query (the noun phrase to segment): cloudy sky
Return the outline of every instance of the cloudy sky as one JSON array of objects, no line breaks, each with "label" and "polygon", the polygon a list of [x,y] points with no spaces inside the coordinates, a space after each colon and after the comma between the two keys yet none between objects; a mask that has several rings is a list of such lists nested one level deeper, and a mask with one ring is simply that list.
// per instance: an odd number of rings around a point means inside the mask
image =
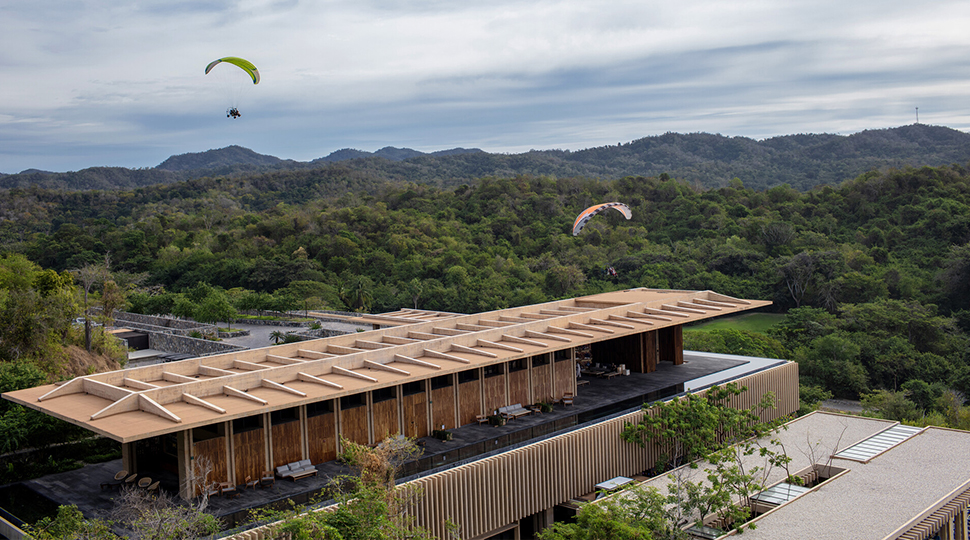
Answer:
[{"label": "cloudy sky", "polygon": [[[388,145],[430,151],[461,146],[502,153],[551,148],[576,150],[669,132],[707,132],[761,138],[794,133],[848,133],[915,123],[918,106],[920,122],[970,131],[970,3],[966,1],[828,0],[725,1],[721,0],[490,0],[314,0],[54,0],[16,1],[0,3],[0,172],[11,173],[30,168],[64,172],[94,166],[152,167],[174,154],[238,145],[284,158],[310,160],[347,147],[372,151]],[[224,64],[204,76],[206,63],[228,54],[246,58],[257,64],[263,80],[255,87]],[[225,110],[237,103],[243,118],[227,120]]]}]

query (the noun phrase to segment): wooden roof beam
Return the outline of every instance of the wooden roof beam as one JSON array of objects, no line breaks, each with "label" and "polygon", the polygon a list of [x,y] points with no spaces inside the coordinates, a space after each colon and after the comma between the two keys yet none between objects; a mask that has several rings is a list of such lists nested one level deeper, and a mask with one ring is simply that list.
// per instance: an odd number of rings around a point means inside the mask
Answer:
[{"label": "wooden roof beam", "polygon": [[704,299],[700,298],[696,298],[692,299],[692,303],[698,304],[716,307],[727,308],[729,309],[738,307],[736,306],[738,305],[729,303],[709,300]]},{"label": "wooden roof beam", "polygon": [[709,306],[691,302],[682,301],[678,301],[677,305],[681,307],[698,309],[702,311],[708,311],[712,310],[717,311],[722,311],[722,308],[715,306]]},{"label": "wooden roof beam", "polygon": [[684,312],[694,314],[698,314],[702,315],[706,314],[706,311],[684,307],[676,305],[666,304],[662,304],[661,309],[667,312]]},{"label": "wooden roof beam", "polygon": [[628,324],[621,323],[613,321],[596,318],[590,318],[589,321],[590,324],[611,326],[619,328],[632,330],[637,328],[635,326]]},{"label": "wooden roof beam", "polygon": [[451,350],[455,351],[469,354],[473,354],[483,356],[491,358],[496,358],[499,356],[497,354],[486,351],[476,348],[455,344],[451,344]]},{"label": "wooden roof beam", "polygon": [[469,333],[471,331],[454,328],[439,327],[432,328],[432,333],[436,334],[448,336],[453,336],[465,334]]},{"label": "wooden roof beam", "polygon": [[37,398],[39,402],[44,400],[71,394],[84,393],[84,377],[78,377],[62,384],[41,396]]},{"label": "wooden roof beam", "polygon": [[179,384],[188,383],[197,381],[197,379],[183,375],[175,373],[169,372],[163,372],[162,375],[163,380],[174,383]]},{"label": "wooden roof beam", "polygon": [[304,363],[306,360],[301,359],[297,358],[287,357],[276,355],[267,354],[264,358],[268,361],[281,364],[288,365]]},{"label": "wooden roof beam", "polygon": [[225,370],[204,365],[199,365],[199,374],[206,376],[218,377],[232,375],[236,375],[236,373],[231,371]]},{"label": "wooden roof beam", "polygon": [[584,312],[593,311],[595,308],[588,308],[568,306],[560,306],[555,309],[562,311],[568,311],[576,313],[580,313]]},{"label": "wooden roof beam", "polygon": [[490,327],[505,327],[513,325],[517,323],[495,320],[481,319],[478,321],[480,325]]},{"label": "wooden roof beam", "polygon": [[336,345],[327,345],[327,351],[340,355],[354,354],[363,352],[365,350],[356,348]]},{"label": "wooden roof beam", "polygon": [[99,411],[91,415],[90,420],[94,420],[106,417],[115,414],[125,413],[139,410],[138,395],[133,393],[105,407]]},{"label": "wooden roof beam", "polygon": [[394,354],[393,360],[396,362],[411,364],[417,365],[434,369],[438,370],[443,369],[439,365],[417,359],[399,354]]},{"label": "wooden roof beam", "polygon": [[408,331],[408,336],[409,338],[423,341],[440,339],[443,337],[440,335],[432,334],[421,332]]},{"label": "wooden roof beam", "polygon": [[526,319],[543,320],[551,318],[555,318],[557,316],[552,315],[537,313],[521,313],[519,316]]},{"label": "wooden roof beam", "polygon": [[221,414],[227,414],[226,410],[191,394],[183,393],[182,396],[182,401],[191,405],[200,406]]},{"label": "wooden roof beam", "polygon": [[160,386],[136,379],[133,379],[125,377],[123,380],[125,386],[133,388],[137,390],[148,390],[158,388]]},{"label": "wooden roof beam", "polygon": [[644,313],[640,312],[629,311],[626,313],[626,317],[631,318],[637,318],[657,320],[666,321],[672,321],[671,318],[658,315]]},{"label": "wooden roof beam", "polygon": [[477,347],[488,348],[492,348],[514,352],[523,354],[524,350],[520,348],[481,339],[477,339]]},{"label": "wooden roof beam", "polygon": [[182,419],[160,404],[143,394],[140,393],[138,403],[140,411],[141,410],[167,419],[176,423],[181,423]]},{"label": "wooden roof beam", "polygon": [[525,330],[525,336],[530,337],[570,343],[572,340],[564,337],[547,333],[540,332],[529,330]]},{"label": "wooden roof beam", "polygon": [[98,381],[90,378],[84,378],[82,384],[83,392],[92,395],[113,401],[117,401],[133,394],[132,390]]},{"label": "wooden roof beam", "polygon": [[347,376],[364,380],[371,382],[378,382],[378,380],[376,379],[348,369],[337,366],[332,366],[332,373]]},{"label": "wooden roof beam", "polygon": [[543,309],[539,311],[540,314],[558,316],[564,316],[575,315],[574,312],[558,310]]},{"label": "wooden roof beam", "polygon": [[395,336],[391,336],[387,335],[382,337],[382,341],[394,345],[403,345],[420,342],[419,340],[401,337]]},{"label": "wooden roof beam", "polygon": [[718,301],[734,304],[749,305],[752,303],[747,300],[735,298],[712,291],[708,291],[708,299]]},{"label": "wooden roof beam", "polygon": [[338,384],[300,371],[297,375],[299,380],[306,382],[327,386],[338,389],[343,389],[343,385]]},{"label": "wooden roof beam", "polygon": [[407,376],[411,376],[410,372],[397,368],[369,360],[364,360],[364,367],[385,371],[397,374]]},{"label": "wooden roof beam", "polygon": [[261,379],[261,387],[268,388],[277,390],[301,397],[305,397],[308,395],[301,391],[288,387],[281,383],[267,379]]},{"label": "wooden roof beam", "polygon": [[312,350],[298,349],[297,354],[301,357],[314,360],[319,359],[328,358],[332,358],[336,356],[336,355],[326,353]]},{"label": "wooden roof beam", "polygon": [[571,329],[552,326],[547,327],[546,332],[550,333],[570,335],[578,337],[588,338],[592,338],[596,337],[592,334],[581,332]]},{"label": "wooden roof beam", "polygon": [[597,327],[593,325],[573,322],[568,322],[568,328],[573,329],[593,331],[597,332],[601,332],[611,334],[615,333],[612,329],[602,328]]},{"label": "wooden roof beam", "polygon": [[492,327],[462,323],[457,323],[455,328],[462,330],[466,330],[471,332],[480,331],[490,330]]},{"label": "wooden roof beam", "polygon": [[261,370],[270,369],[269,366],[265,366],[255,363],[248,362],[239,360],[234,360],[232,364],[234,368],[247,371],[257,371]]},{"label": "wooden roof beam", "polygon": [[444,352],[436,351],[429,349],[424,349],[423,354],[430,357],[439,358],[462,363],[466,364],[470,364],[472,362],[470,360],[466,359],[453,355]]},{"label": "wooden roof beam", "polygon": [[[643,310],[645,314],[664,315],[671,315],[681,317],[689,317],[689,315],[675,311],[662,310],[653,308],[648,308],[644,307]],[[673,320],[671,319],[665,319],[668,320]]]},{"label": "wooden roof beam", "polygon": [[623,316],[616,315],[610,314],[608,320],[630,323],[635,324],[640,324],[653,325],[654,323],[648,320],[632,318]]},{"label": "wooden roof beam", "polygon": [[523,318],[515,316],[500,316],[498,320],[503,321],[517,323],[524,323],[533,322],[529,319]]},{"label": "wooden roof beam", "polygon": [[382,343],[365,340],[355,340],[355,347],[359,349],[373,350],[377,350],[393,346],[392,344]]},{"label": "wooden roof beam", "polygon": [[258,403],[262,405],[268,405],[268,401],[266,400],[226,385],[227,386],[223,386],[223,394],[230,397],[234,397],[244,399]]},{"label": "wooden roof beam", "polygon": [[532,346],[544,348],[548,347],[548,344],[533,340],[521,337],[510,335],[502,334],[502,341],[509,341],[514,343],[518,343]]}]

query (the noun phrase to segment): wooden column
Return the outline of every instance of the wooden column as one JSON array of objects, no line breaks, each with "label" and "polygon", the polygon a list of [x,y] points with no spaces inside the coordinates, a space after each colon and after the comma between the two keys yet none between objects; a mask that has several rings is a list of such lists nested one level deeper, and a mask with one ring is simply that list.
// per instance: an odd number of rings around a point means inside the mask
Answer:
[{"label": "wooden column", "polygon": [[191,447],[191,430],[184,430],[177,433],[177,440],[176,449],[178,460],[177,464],[179,483],[179,496],[185,500],[190,500],[194,495],[190,490],[190,483],[192,462]]},{"label": "wooden column", "polygon": [[656,370],[658,354],[657,333],[656,329],[640,334],[643,345],[643,373],[649,373]]}]

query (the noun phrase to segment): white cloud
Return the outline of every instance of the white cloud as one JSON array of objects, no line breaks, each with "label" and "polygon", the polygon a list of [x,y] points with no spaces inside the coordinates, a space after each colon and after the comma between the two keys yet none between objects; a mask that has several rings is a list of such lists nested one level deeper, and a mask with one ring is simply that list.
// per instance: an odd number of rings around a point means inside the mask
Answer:
[{"label": "white cloud", "polygon": [[[923,119],[967,130],[970,89],[970,4],[963,1],[935,1],[918,5],[910,1],[668,2],[658,0],[494,2],[239,0],[126,2],[116,1],[20,3],[0,8],[0,171],[11,172],[30,167],[62,170],[97,165],[143,166],[158,163],[171,154],[236,144],[284,157],[311,159],[349,145],[370,149],[392,144],[430,150],[462,145],[502,152],[534,148],[580,148],[619,142],[667,131],[704,131],[758,137],[797,132],[841,132],[911,123],[918,105]],[[263,82],[244,91],[242,120],[225,120],[226,92],[201,70],[210,60],[227,54],[249,58],[259,66]]]}]

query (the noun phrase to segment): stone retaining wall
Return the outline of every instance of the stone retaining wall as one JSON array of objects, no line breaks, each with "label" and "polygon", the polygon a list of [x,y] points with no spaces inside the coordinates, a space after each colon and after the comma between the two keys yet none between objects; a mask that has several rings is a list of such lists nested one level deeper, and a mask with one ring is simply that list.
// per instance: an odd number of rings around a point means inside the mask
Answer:
[{"label": "stone retaining wall", "polygon": [[190,354],[197,356],[203,356],[247,349],[244,347],[206,340],[164,333],[151,332],[149,335],[149,348],[173,353]]}]

